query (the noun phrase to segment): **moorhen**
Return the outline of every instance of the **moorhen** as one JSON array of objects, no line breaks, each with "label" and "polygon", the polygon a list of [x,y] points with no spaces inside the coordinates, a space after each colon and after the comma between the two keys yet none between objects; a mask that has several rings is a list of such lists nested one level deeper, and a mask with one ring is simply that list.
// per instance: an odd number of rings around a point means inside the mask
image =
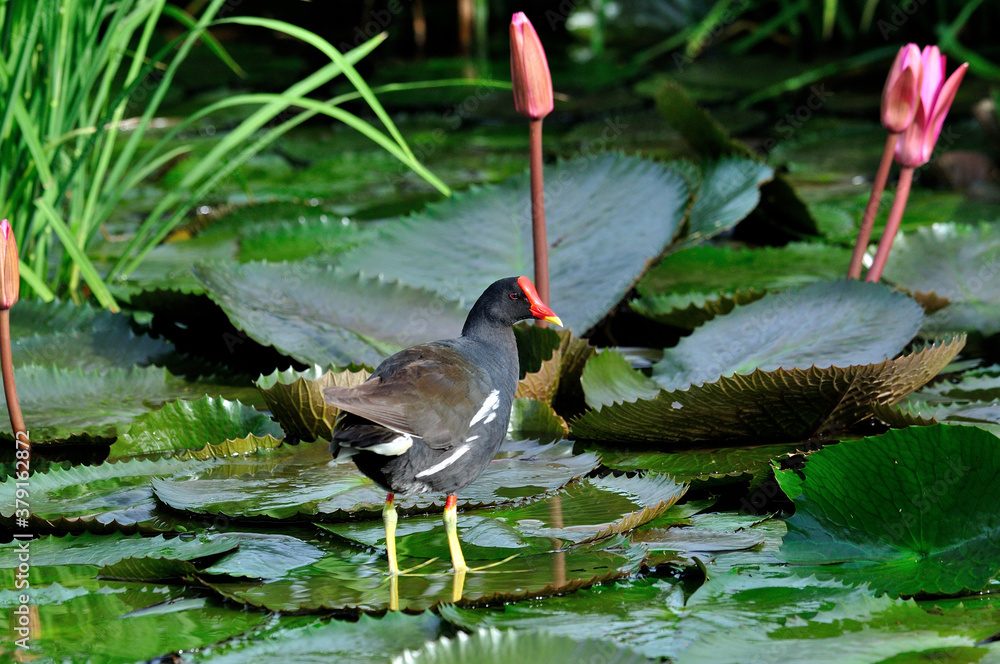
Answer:
[{"label": "moorhen", "polygon": [[395,546],[396,514],[393,495],[435,492],[445,493],[444,521],[454,570],[463,573],[468,570],[458,540],[456,526],[457,492],[469,485],[487,468],[505,437],[519,374],[518,354],[512,325],[533,317],[562,325],[561,321],[539,297],[531,281],[523,276],[501,279],[488,287],[473,306],[459,337],[418,345],[399,352],[384,360],[365,383],[354,387],[328,387],[322,392],[326,402],[345,411],[337,425],[330,448],[335,458],[342,449],[348,451],[359,470],[388,492],[383,511],[390,575],[399,575]]}]

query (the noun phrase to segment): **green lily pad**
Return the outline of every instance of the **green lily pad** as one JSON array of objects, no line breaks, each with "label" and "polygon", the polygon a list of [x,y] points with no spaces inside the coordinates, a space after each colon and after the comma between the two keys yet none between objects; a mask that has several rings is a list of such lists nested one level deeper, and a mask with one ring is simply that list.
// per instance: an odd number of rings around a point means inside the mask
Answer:
[{"label": "green lily pad", "polygon": [[[21,651],[40,656],[39,662],[129,662],[156,659],[167,653],[183,652],[229,639],[268,621],[267,614],[235,611],[218,603],[209,601],[188,589],[161,585],[128,583],[108,581],[92,582],[81,592],[68,596],[63,588],[63,597],[56,602],[57,586],[37,587],[32,578],[31,597],[39,630],[30,636],[31,651]],[[13,636],[5,644],[13,645],[16,617],[12,610],[0,615],[0,628]],[[51,601],[42,601],[47,595]]]},{"label": "green lily pad", "polygon": [[218,444],[227,440],[251,435],[284,437],[281,427],[264,414],[237,401],[205,397],[198,401],[174,401],[157,410],[140,417],[129,428],[112,446],[110,452],[111,459],[178,450],[203,448],[208,444]]},{"label": "green lily pad", "polygon": [[[450,571],[450,560],[437,560],[421,569],[421,573],[390,578],[385,573],[385,560],[376,554],[358,551],[353,548],[329,551],[319,562],[292,571],[282,579],[260,582],[202,580],[211,588],[227,598],[241,603],[274,611],[327,611],[376,612],[388,608],[393,584],[397,589],[400,609],[412,612],[429,609],[443,602],[455,601],[456,580]],[[646,553],[641,547],[631,547],[621,537],[578,546],[556,552],[516,557],[490,569],[490,573],[469,573],[459,587],[462,605],[486,605],[563,593],[628,575],[637,570]]]},{"label": "green lily pad", "polygon": [[[800,440],[836,426],[849,426],[871,415],[874,404],[893,404],[934,377],[963,348],[964,336],[891,360],[860,366],[761,371],[721,378],[715,382],[672,391],[653,391],[654,382],[632,369],[618,353],[604,352],[589,361],[582,380],[590,405],[601,409],[589,411],[571,422],[571,432],[575,437],[627,443],[676,443],[692,441],[747,441],[774,442]],[[597,402],[611,399],[609,406]]]},{"label": "green lily pad", "polygon": [[788,289],[821,280],[832,280],[845,275],[851,252],[844,248],[812,243],[793,243],[782,247],[771,247],[756,249],[708,246],[697,246],[672,252],[640,280],[637,289],[641,297],[631,302],[632,309],[645,316],[666,324],[692,329],[716,316],[729,313],[734,307],[760,299],[767,291]]},{"label": "green lily pad", "polygon": [[517,388],[516,396],[532,398],[552,404],[579,401],[583,398],[579,386],[579,379],[587,360],[597,351],[588,342],[573,335],[571,331],[565,329],[557,331],[532,325],[519,325],[514,328],[518,343],[519,361],[522,375]]},{"label": "green lily pad", "polygon": [[[239,544],[236,540],[204,535],[187,535],[168,539],[161,535],[153,537],[125,536],[119,533],[108,535],[98,535],[84,533],[79,535],[49,536],[33,540],[29,544],[31,563],[32,567],[62,566],[67,565],[108,566],[129,558],[156,558],[174,560],[192,560],[215,556],[235,550]],[[18,542],[14,541],[6,544],[0,544],[0,550],[8,551],[0,563],[0,568],[15,568],[18,564],[18,557],[10,552],[17,550]]]},{"label": "green lily pad", "polygon": [[947,380],[936,382],[921,389],[910,396],[915,400],[939,403],[947,403],[996,400],[1000,398],[1000,366],[995,365],[987,367],[969,370]]},{"label": "green lily pad", "polygon": [[[659,255],[679,231],[689,193],[687,182],[673,168],[648,160],[614,154],[598,154],[546,166],[546,214],[552,306],[569,328],[581,334],[597,323],[620,300],[644,270],[647,262]],[[528,202],[529,179],[526,173],[494,186],[487,186],[458,193],[445,202],[429,205],[424,212],[384,225],[382,238],[359,247],[343,258],[343,268],[373,274],[432,291],[449,301],[462,300],[469,308],[492,281],[505,276],[533,273],[532,235]]]},{"label": "green lily pad", "polygon": [[[561,550],[568,545],[594,541],[627,532],[657,518],[682,497],[688,488],[665,476],[648,475],[642,478],[610,477],[573,483],[547,499],[522,506],[463,512],[458,521],[458,529],[465,558],[473,560],[501,560],[513,555],[537,554]],[[432,557],[448,559],[449,550],[440,515],[401,519],[397,531],[397,548],[404,568]],[[384,526],[380,521],[319,524],[324,529],[345,539],[368,546],[385,547]]]},{"label": "green lily pad", "polygon": [[910,399],[895,406],[876,409],[876,415],[884,422],[894,427],[923,426],[938,424],[973,426],[1000,436],[1000,398],[989,401],[969,401],[946,403],[920,401],[916,399]]},{"label": "green lily pad", "polygon": [[419,650],[407,652],[393,660],[393,664],[460,664],[466,662],[475,662],[485,664],[507,664],[513,661],[542,661],[553,664],[573,664],[594,659],[611,664],[644,664],[652,661],[629,651],[598,639],[583,639],[578,641],[565,637],[536,632],[501,631],[494,629],[484,629],[469,635],[461,633],[454,639],[444,638],[438,641],[429,643]]},{"label": "green lily pad", "polygon": [[688,246],[700,243],[732,228],[756,208],[761,198],[760,187],[773,178],[774,172],[771,167],[757,160],[734,156],[722,158],[702,166],[701,183],[689,213],[687,231],[679,246]]},{"label": "green lily pad", "polygon": [[[173,377],[164,369],[156,367],[113,368],[100,373],[32,366],[21,367],[16,374],[18,394],[24,417],[33,442],[42,443],[81,435],[111,439],[122,433],[139,417],[155,406],[180,397],[190,395],[191,389],[182,381]],[[9,416],[4,402],[0,407],[0,419],[4,422],[2,436],[13,438],[9,430]]]},{"label": "green lily pad", "polygon": [[332,440],[335,422],[341,409],[327,404],[322,395],[323,389],[330,386],[353,386],[362,384],[371,375],[368,370],[323,371],[320,367],[316,366],[304,372],[289,370],[261,377],[255,382],[272,414],[289,436],[305,441],[313,441],[319,439]]},{"label": "green lily pad", "polygon": [[315,262],[306,260],[292,263],[207,264],[194,267],[195,273],[212,298],[226,313],[233,325],[261,344],[275,347],[279,351],[306,364],[347,366],[355,362],[373,366],[392,353],[416,343],[459,336],[469,307],[430,292],[402,284],[367,278]]},{"label": "green lily pad", "polygon": [[760,548],[767,538],[764,530],[755,528],[771,518],[727,512],[699,514],[690,517],[690,525],[675,525],[668,520],[666,524],[656,520],[637,529],[632,536],[632,542],[644,545],[650,552],[650,562],[657,564],[667,562],[677,565],[694,565],[698,560],[703,564],[711,562],[715,555],[727,552],[744,551]]},{"label": "green lily pad", "polygon": [[[31,512],[33,517],[48,520],[94,521],[98,524],[112,524],[118,527],[126,525],[145,524],[152,526],[159,519],[149,482],[151,477],[187,476],[209,467],[211,462],[168,459],[164,460],[136,460],[87,466],[80,465],[68,468],[57,468],[41,473],[35,473],[30,476]],[[0,515],[10,517],[14,515],[16,480],[8,478],[0,483],[0,496],[3,500]]]},{"label": "green lily pad", "polygon": [[376,236],[373,229],[361,226],[345,217],[337,218],[321,213],[318,218],[308,219],[300,214],[304,211],[303,205],[293,210],[300,215],[296,220],[264,223],[260,222],[249,224],[241,230],[239,242],[239,262],[263,260],[272,262],[297,260],[319,254],[330,256],[341,254]]},{"label": "green lily pad", "polygon": [[1000,521],[993,498],[1000,489],[1000,442],[995,435],[970,427],[931,426],[892,431],[877,437],[839,443],[811,455],[804,471],[776,471],[777,482],[797,505],[781,552],[785,559],[795,564],[820,565],[816,573],[852,581],[863,579],[890,595],[951,594],[981,590],[1000,570]]},{"label": "green lily pad", "polygon": [[297,617],[292,625],[286,617],[274,624],[250,632],[239,638],[193,652],[200,664],[283,664],[290,661],[335,661],[339,664],[368,664],[374,661],[387,661],[407,648],[415,649],[438,636],[442,621],[430,611],[414,616],[399,612],[390,612],[379,618],[362,614],[356,622],[334,619],[310,617]]},{"label": "green lily pad", "polygon": [[524,397],[516,397],[513,403],[507,434],[516,439],[536,439],[547,442],[566,438],[568,434],[568,427],[566,423],[547,402]]},{"label": "green lily pad", "polygon": [[928,317],[923,329],[930,334],[946,331],[977,331],[987,336],[1000,332],[1000,296],[994,282],[1000,270],[1000,234],[995,223],[985,223],[974,226],[936,223],[897,235],[883,277],[908,290],[928,293],[933,292],[950,300],[950,305]]},{"label": "green lily pad", "polygon": [[672,641],[672,627],[678,611],[683,608],[684,592],[677,579],[646,579],[619,581],[589,588],[570,594],[538,601],[517,602],[506,606],[502,610],[470,609],[447,604],[439,608],[440,617],[467,630],[483,627],[494,627],[519,633],[530,630],[570,638],[578,642],[596,638],[605,643],[627,646],[642,654]]},{"label": "green lily pad", "polygon": [[154,363],[162,360],[173,352],[170,342],[134,332],[129,316],[65,302],[44,303],[40,300],[23,300],[11,309],[12,358],[16,366],[31,365],[50,366],[87,371],[104,370],[114,367],[121,368]]},{"label": "green lily pad", "polygon": [[[384,492],[359,472],[349,460],[333,464],[326,442],[283,446],[275,451],[216,465],[182,479],[153,479],[152,486],[157,498],[172,508],[193,513],[245,517],[268,517],[277,519],[312,516],[335,520],[358,514],[378,515],[385,498]],[[572,443],[566,442],[544,445],[526,441],[505,446],[480,478],[460,494],[460,505],[490,505],[538,495],[558,488],[593,469],[599,462],[595,454],[572,455]],[[438,512],[444,506],[436,497],[398,497],[397,505],[404,512]]]},{"label": "green lily pad", "polygon": [[626,471],[645,470],[667,474],[677,480],[696,484],[719,483],[723,480],[738,481],[764,473],[770,474],[772,461],[788,457],[796,452],[799,444],[752,447],[730,447],[718,449],[700,449],[671,452],[627,451],[605,446],[596,446],[588,448],[601,456],[602,464],[610,468]]},{"label": "green lily pad", "polygon": [[721,376],[750,373],[755,370],[806,369],[813,367],[845,367],[877,363],[897,355],[918,331],[923,320],[923,310],[915,301],[884,286],[851,280],[812,284],[766,296],[758,301],[735,308],[730,314],[709,321],[664,353],[664,358],[653,367],[653,379],[667,391],[715,381]]}]

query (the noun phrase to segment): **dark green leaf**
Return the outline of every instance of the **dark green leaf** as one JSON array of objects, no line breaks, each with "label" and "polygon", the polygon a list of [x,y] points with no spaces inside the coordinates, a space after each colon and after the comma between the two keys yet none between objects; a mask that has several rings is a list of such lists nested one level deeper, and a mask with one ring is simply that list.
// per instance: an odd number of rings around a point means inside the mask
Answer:
[{"label": "dark green leaf", "polygon": [[195,273],[235,326],[263,345],[273,346],[281,352],[307,364],[347,366],[353,362],[374,366],[390,354],[415,343],[458,336],[471,303],[464,305],[428,291],[382,280],[365,278],[312,261],[280,264],[261,263],[204,265],[195,267]]},{"label": "dark green leaf", "polygon": [[806,369],[813,367],[845,367],[878,363],[899,353],[919,330],[924,311],[915,301],[885,286],[850,280],[812,284],[766,296],[758,301],[735,308],[730,314],[709,321],[664,353],[664,358],[653,367],[653,379],[667,391],[715,381],[720,377],[749,373],[755,370]]},{"label": "dark green leaf", "polygon": [[[113,438],[126,430],[137,417],[146,413],[149,408],[191,393],[191,388],[178,379],[172,377],[165,369],[154,367],[123,369],[113,368],[103,372],[84,373],[80,370],[71,370],[26,366],[19,369],[16,376],[19,401],[33,442],[40,443],[51,440],[64,439],[74,435]],[[4,428],[10,425],[5,402],[0,407],[0,421],[5,421]]]},{"label": "dark green leaf", "polygon": [[936,223],[897,235],[884,274],[885,278],[908,290],[927,293],[933,292],[952,301],[948,306],[928,318],[924,328],[929,333],[948,331],[978,331],[987,336],[1000,332],[1000,290],[993,284],[1000,271],[1000,234],[995,223],[984,223],[976,226]]},{"label": "dark green leaf", "polygon": [[[325,519],[336,519],[359,513],[378,514],[385,499],[384,492],[357,470],[352,462],[345,461],[332,465],[327,443],[321,442],[282,447],[273,451],[218,464],[185,478],[153,480],[154,493],[158,499],[175,509],[201,514],[220,514],[231,516],[285,518],[318,515]],[[481,477],[460,494],[461,505],[490,505],[546,493],[593,469],[599,463],[595,454],[572,455],[572,443],[566,442],[545,445],[525,441],[517,443],[508,442]],[[439,511],[443,506],[439,497],[413,497],[398,497],[398,506],[405,512]]]},{"label": "dark green leaf", "polygon": [[718,315],[729,313],[736,304],[746,304],[762,297],[767,291],[787,289],[825,279],[832,280],[844,275],[851,253],[842,248],[812,243],[794,243],[781,247],[754,249],[708,246],[697,246],[670,253],[639,282],[637,289],[642,297],[631,302],[634,310],[655,320],[676,326],[693,328]]},{"label": "dark green leaf", "polygon": [[318,366],[304,372],[289,370],[260,377],[256,383],[274,417],[289,435],[300,440],[311,441],[319,439],[332,440],[335,421],[340,409],[326,403],[322,395],[323,389],[330,386],[353,386],[361,384],[371,375],[365,368],[358,371],[347,370],[339,372],[334,370],[324,371]]},{"label": "dark green leaf", "polygon": [[[660,254],[678,232],[689,194],[686,181],[669,167],[647,160],[613,154],[596,154],[546,167],[546,216],[551,284],[551,305],[570,329],[581,335],[600,320],[619,301],[644,270],[647,262]],[[500,184],[457,193],[446,202],[429,205],[426,211],[383,226],[384,236],[349,253],[341,265],[436,292],[449,301],[461,299],[469,309],[486,287],[498,278],[533,273],[532,234],[528,201],[529,182],[527,172]]]},{"label": "dark green leaf", "polygon": [[[873,405],[894,403],[933,378],[954,357],[964,344],[964,337],[891,360],[862,366],[762,371],[722,378],[713,383],[672,391],[662,390],[651,399],[642,394],[628,393],[627,389],[609,390],[616,398],[626,400],[587,413],[571,422],[571,432],[575,437],[635,443],[750,440],[771,442],[800,440],[830,427],[851,425],[871,415]],[[590,362],[605,358],[601,365],[601,380],[592,385],[585,383],[585,388],[606,390],[605,385],[646,386],[650,381],[636,372],[619,356],[603,353]]]},{"label": "dark green leaf", "polygon": [[1000,519],[994,499],[1000,490],[1000,445],[996,436],[972,427],[931,426],[910,428],[828,447],[810,456],[801,479],[792,470],[775,473],[780,485],[796,503],[796,513],[790,522],[782,553],[789,563],[823,565],[816,573],[854,581],[865,579],[877,588],[893,595],[950,594],[979,590],[1000,571]]},{"label": "dark green leaf", "polygon": [[228,440],[252,435],[284,437],[281,428],[266,415],[237,401],[205,397],[198,401],[177,401],[166,404],[163,408],[139,417],[130,427],[111,447],[110,458],[114,459],[145,454],[187,449],[200,449],[209,444],[218,444]]}]

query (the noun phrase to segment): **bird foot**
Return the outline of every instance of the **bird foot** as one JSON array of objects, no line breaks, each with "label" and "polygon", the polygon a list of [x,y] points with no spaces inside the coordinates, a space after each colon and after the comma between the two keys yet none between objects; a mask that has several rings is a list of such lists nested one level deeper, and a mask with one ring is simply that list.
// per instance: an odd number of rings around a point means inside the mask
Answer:
[{"label": "bird foot", "polygon": [[[466,566],[460,569],[452,568],[455,573],[461,572],[464,573],[479,573],[492,568],[497,567],[518,557],[521,554],[514,554],[504,559],[476,567],[470,567]],[[513,572],[522,570],[499,570],[493,573]]]},{"label": "bird foot", "polygon": [[391,576],[432,576],[438,573],[425,573],[419,574],[413,573],[417,570],[427,566],[439,560],[439,558],[435,557],[409,568],[405,570],[390,570],[386,573]]}]

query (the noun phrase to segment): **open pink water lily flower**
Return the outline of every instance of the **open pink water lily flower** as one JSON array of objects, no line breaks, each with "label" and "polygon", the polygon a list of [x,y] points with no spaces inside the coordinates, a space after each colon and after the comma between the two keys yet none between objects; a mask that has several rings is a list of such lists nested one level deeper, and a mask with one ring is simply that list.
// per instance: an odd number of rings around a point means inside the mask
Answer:
[{"label": "open pink water lily flower", "polygon": [[533,120],[541,119],[550,113],[554,107],[552,80],[545,53],[540,40],[534,28],[523,12],[517,12],[513,16],[510,26],[511,70],[515,108],[521,114]]},{"label": "open pink water lily flower", "polygon": [[937,46],[928,46],[923,49],[921,56],[921,69],[920,92],[917,111],[912,122],[900,136],[895,148],[895,160],[903,166],[918,167],[929,161],[943,126],[944,121],[953,102],[959,86],[968,67],[968,63],[964,63],[945,81],[946,59],[940,52]]},{"label": "open pink water lily flower", "polygon": [[890,133],[901,133],[911,125],[917,112],[921,86],[922,62],[920,49],[913,42],[900,49],[891,68],[883,90],[881,108],[882,124]]}]

